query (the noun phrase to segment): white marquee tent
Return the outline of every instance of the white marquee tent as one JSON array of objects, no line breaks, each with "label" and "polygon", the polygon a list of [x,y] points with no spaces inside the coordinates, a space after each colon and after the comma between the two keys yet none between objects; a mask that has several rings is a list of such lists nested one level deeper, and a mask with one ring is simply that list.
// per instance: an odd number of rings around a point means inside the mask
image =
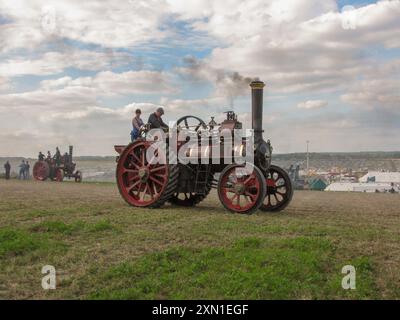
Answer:
[{"label": "white marquee tent", "polygon": [[359,179],[359,182],[363,182],[365,183],[369,181],[375,177],[375,179],[374,183],[389,183],[400,184],[400,172],[387,172],[371,171]]},{"label": "white marquee tent", "polygon": [[391,189],[392,188],[390,183],[360,183],[340,182],[329,184],[325,190],[326,191],[331,191],[364,192],[376,192],[377,189],[379,192],[383,192]]}]

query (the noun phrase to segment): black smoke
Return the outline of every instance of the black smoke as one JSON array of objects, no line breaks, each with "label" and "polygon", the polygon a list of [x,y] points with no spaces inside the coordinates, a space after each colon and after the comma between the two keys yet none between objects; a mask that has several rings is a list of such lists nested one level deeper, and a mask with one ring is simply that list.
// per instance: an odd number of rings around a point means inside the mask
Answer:
[{"label": "black smoke", "polygon": [[253,81],[260,80],[256,77],[250,77],[241,75],[239,72],[214,68],[208,65],[207,62],[200,60],[192,56],[188,56],[183,59],[185,74],[188,77],[193,81],[209,81],[213,82],[217,95],[225,96],[229,104],[230,108],[233,108],[235,99],[240,96],[244,96],[249,94],[249,84]]}]

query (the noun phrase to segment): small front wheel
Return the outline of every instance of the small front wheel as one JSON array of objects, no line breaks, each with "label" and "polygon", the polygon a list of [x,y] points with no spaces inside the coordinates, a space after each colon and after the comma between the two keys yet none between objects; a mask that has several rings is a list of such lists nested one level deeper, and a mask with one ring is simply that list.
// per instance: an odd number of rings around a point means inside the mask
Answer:
[{"label": "small front wheel", "polygon": [[291,200],[293,195],[293,187],[289,176],[285,170],[275,165],[271,165],[269,169],[267,179],[266,177],[267,190],[265,199],[263,204],[260,209],[261,210],[267,212],[274,212],[281,211],[287,207]]},{"label": "small front wheel", "polygon": [[224,207],[230,211],[235,213],[246,214],[251,214],[258,210],[263,203],[266,192],[266,183],[265,178],[260,169],[259,169],[253,165],[248,164],[247,166],[243,165],[233,164],[226,167],[221,173],[218,185],[218,192],[219,198]]}]

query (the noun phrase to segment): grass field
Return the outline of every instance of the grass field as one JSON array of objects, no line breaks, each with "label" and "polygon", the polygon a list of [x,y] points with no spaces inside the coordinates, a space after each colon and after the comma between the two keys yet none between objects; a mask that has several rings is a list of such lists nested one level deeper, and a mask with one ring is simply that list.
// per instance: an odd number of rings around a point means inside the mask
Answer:
[{"label": "grass field", "polygon": [[[400,199],[399,195],[383,194],[296,192],[292,203],[284,212],[272,214],[257,214],[250,216],[235,215],[225,212],[214,193],[197,208],[190,209],[169,206],[156,210],[130,208],[121,198],[114,183],[66,183],[5,181],[0,179],[0,298],[5,299],[77,299],[104,299],[114,298],[128,299],[149,298],[174,299],[221,298],[244,299],[329,299],[333,298],[378,299],[400,298]],[[57,270],[57,289],[45,291],[41,286],[41,267],[52,264]],[[343,290],[341,268],[348,264],[356,266],[356,290]]]}]

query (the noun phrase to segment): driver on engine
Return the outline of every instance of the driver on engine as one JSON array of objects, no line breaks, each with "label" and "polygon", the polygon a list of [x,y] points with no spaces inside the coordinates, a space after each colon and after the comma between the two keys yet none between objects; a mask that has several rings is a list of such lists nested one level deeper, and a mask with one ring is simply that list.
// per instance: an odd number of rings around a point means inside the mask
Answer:
[{"label": "driver on engine", "polygon": [[156,110],[156,111],[149,116],[148,122],[150,125],[150,129],[160,128],[164,130],[168,130],[169,128],[169,126],[163,122],[161,116],[164,115],[164,109],[160,107]]}]

